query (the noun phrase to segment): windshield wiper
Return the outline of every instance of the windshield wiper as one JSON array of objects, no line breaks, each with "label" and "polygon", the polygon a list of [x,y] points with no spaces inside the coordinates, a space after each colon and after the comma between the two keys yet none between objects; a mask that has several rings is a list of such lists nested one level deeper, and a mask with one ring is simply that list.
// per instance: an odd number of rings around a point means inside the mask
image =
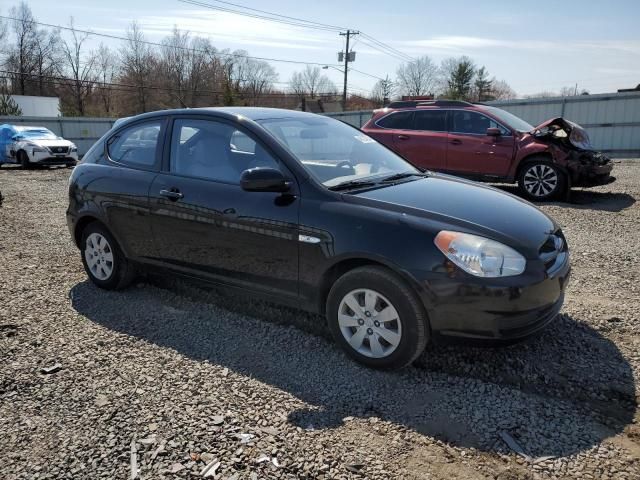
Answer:
[{"label": "windshield wiper", "polygon": [[382,182],[391,182],[399,180],[413,176],[418,176],[423,177],[427,175],[425,173],[411,172],[405,172],[403,173],[398,173],[390,176],[383,179]]},{"label": "windshield wiper", "polygon": [[362,187],[367,187],[376,185],[376,182],[371,181],[359,180],[351,180],[342,182],[332,186],[328,187],[329,190],[336,191]]}]

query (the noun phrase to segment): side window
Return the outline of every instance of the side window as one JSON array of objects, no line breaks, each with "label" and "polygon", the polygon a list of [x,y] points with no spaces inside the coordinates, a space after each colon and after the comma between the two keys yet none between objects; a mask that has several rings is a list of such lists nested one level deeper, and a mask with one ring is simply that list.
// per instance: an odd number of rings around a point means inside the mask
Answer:
[{"label": "side window", "polygon": [[461,133],[485,135],[488,128],[499,128],[503,135],[509,135],[510,132],[492,119],[476,112],[461,110],[454,110],[452,113],[452,124],[451,133]]},{"label": "side window", "polygon": [[263,167],[279,168],[278,162],[250,137],[243,132],[228,124],[212,120],[186,119],[177,119],[174,123],[171,142],[170,169],[172,173],[235,184],[239,184],[240,177],[243,171],[250,168]]},{"label": "side window", "polygon": [[240,153],[244,153],[251,154],[255,153],[256,142],[244,133],[238,130],[236,130],[231,137],[230,143],[230,147],[233,152]]},{"label": "side window", "polygon": [[377,122],[377,125],[384,128],[393,129],[412,129],[412,121],[413,111],[406,111],[404,112],[398,112],[392,113],[381,119]]},{"label": "side window", "polygon": [[156,153],[161,125],[161,121],[155,121],[132,126],[119,132],[107,140],[107,146],[109,157],[114,161],[130,166],[148,168],[153,166],[156,161]]},{"label": "side window", "polygon": [[439,132],[447,132],[446,123],[446,117],[447,113],[446,110],[423,110],[421,111],[416,111],[414,115],[414,129],[417,130]]}]

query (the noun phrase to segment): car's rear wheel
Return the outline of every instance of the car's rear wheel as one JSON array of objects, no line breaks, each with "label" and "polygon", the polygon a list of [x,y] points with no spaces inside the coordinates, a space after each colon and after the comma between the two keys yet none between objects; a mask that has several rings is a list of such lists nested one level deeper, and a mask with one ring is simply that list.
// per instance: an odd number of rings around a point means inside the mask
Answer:
[{"label": "car's rear wheel", "polygon": [[371,367],[392,369],[403,367],[413,362],[424,349],[429,337],[428,321],[424,309],[414,291],[400,278],[385,268],[373,266],[357,268],[348,272],[338,279],[330,290],[327,301],[327,318],[329,327],[336,342],[344,349],[346,353],[359,362]]},{"label": "car's rear wheel", "polygon": [[520,189],[525,196],[530,199],[540,201],[548,200],[556,198],[562,194],[567,187],[566,178],[563,172],[554,164],[545,160],[535,160],[527,163],[521,169],[518,180]]},{"label": "car's rear wheel", "polygon": [[27,154],[23,151],[22,150],[18,152],[18,161],[23,169],[28,169],[32,166]]},{"label": "car's rear wheel", "polygon": [[81,244],[81,255],[84,268],[90,280],[100,288],[111,290],[123,288],[130,284],[136,272],[133,266],[124,255],[112,235],[99,222],[93,222],[86,226],[82,233]]}]

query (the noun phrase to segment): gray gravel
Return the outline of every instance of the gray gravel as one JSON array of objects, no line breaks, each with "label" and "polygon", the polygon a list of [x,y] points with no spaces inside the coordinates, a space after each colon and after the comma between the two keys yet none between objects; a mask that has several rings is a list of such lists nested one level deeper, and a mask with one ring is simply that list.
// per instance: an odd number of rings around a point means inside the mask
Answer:
[{"label": "gray gravel", "polygon": [[132,478],[132,466],[138,478],[202,478],[229,479],[287,478],[522,479],[536,478],[640,479],[640,417],[636,411],[640,365],[640,206],[634,201],[640,195],[640,161],[626,161],[616,166],[616,184],[573,193],[572,202],[542,205],[562,225],[572,250],[573,275],[562,316],[538,338],[503,349],[439,346],[430,348],[414,367],[392,373],[369,370],[352,363],[331,343],[319,317],[223,294],[179,282],[150,278],[123,292],[101,292],[86,280],[77,251],[70,241],[64,220],[68,170],[0,169],[0,190],[4,197],[0,221],[0,478]]}]

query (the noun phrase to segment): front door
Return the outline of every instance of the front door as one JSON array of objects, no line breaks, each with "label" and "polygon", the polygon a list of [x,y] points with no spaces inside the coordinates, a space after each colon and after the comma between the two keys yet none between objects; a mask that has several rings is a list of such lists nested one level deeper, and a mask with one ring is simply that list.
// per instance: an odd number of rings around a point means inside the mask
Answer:
[{"label": "front door", "polygon": [[[450,116],[451,120],[448,141],[446,168],[448,172],[474,176],[484,176],[503,177],[507,176],[514,152],[514,137],[510,131],[490,118],[480,113],[467,110],[452,110]],[[487,135],[487,128],[499,128],[502,133],[498,136]]]},{"label": "front door", "polygon": [[205,277],[219,282],[280,295],[297,296],[298,280],[298,214],[299,200],[296,196],[295,184],[291,193],[247,192],[241,189],[239,182],[242,171],[256,167],[274,167],[287,172],[284,166],[251,137],[231,123],[193,117],[175,119],[171,135],[168,169],[157,177],[151,186],[150,195],[152,226],[160,261],[186,273]]}]

